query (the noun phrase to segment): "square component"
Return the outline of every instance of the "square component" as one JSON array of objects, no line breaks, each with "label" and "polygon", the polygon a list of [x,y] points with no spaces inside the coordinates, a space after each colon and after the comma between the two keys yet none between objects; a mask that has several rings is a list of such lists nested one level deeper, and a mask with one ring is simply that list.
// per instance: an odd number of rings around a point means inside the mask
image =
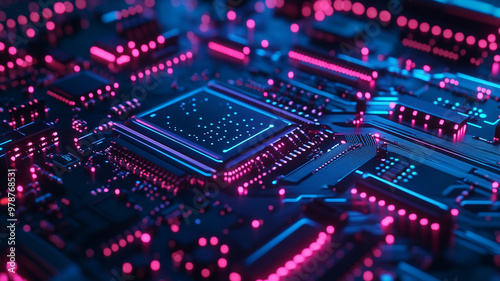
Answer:
[{"label": "square component", "polygon": [[218,168],[229,160],[240,155],[251,148],[267,143],[291,124],[286,120],[256,107],[245,103],[237,99],[205,87],[193,91],[142,114],[124,126],[119,124],[114,125],[114,129],[119,135],[121,139],[134,144],[155,155],[175,161],[196,171],[202,171],[206,174],[214,173]]}]

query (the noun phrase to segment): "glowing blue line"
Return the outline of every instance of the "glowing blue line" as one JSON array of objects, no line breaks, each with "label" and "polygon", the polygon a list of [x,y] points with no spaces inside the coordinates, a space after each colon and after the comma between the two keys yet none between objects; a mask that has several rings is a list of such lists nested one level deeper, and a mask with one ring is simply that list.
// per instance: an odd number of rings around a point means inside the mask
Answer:
[{"label": "glowing blue line", "polygon": [[495,251],[497,255],[499,251],[500,253],[500,248],[498,244],[486,238],[475,233],[470,231],[466,231],[464,235],[483,244],[489,247]]},{"label": "glowing blue line", "polygon": [[467,122],[468,125],[480,128],[481,128],[483,127],[469,122]]},{"label": "glowing blue line", "polygon": [[476,82],[482,84],[499,89],[500,89],[500,85],[481,79],[474,77],[461,73],[457,73],[456,75],[461,78]]},{"label": "glowing blue line", "polygon": [[369,101],[368,104],[371,105],[390,105],[390,102],[384,101]]},{"label": "glowing blue line", "polygon": [[223,153],[226,153],[240,145],[245,142],[250,140],[270,129],[274,127],[274,125],[272,124],[270,124],[269,127],[263,130],[257,134],[254,135],[248,138],[233,146],[227,149],[225,149],[224,148]]},{"label": "glowing blue line", "polygon": [[368,111],[365,113],[370,114],[389,114],[389,112],[387,111]]},{"label": "glowing blue line", "polygon": [[216,162],[220,162],[219,163],[223,162],[222,160],[218,159],[215,158],[202,152],[195,149],[191,147],[170,137],[158,131],[156,131],[134,120],[133,122],[139,125],[140,126],[145,128],[164,137],[177,143],[189,149],[206,157]]},{"label": "glowing blue line", "polygon": [[495,125],[500,122],[500,119],[498,119],[494,122],[491,122],[484,120],[484,123],[491,125]]},{"label": "glowing blue line", "polygon": [[424,81],[429,81],[431,80],[431,76],[422,72],[423,73],[417,72],[419,71],[414,71],[413,76],[416,78],[418,78]]},{"label": "glowing blue line", "polygon": [[369,63],[363,61],[343,54],[338,54],[337,57],[344,60],[357,64],[371,68],[373,68],[373,66]]},{"label": "glowing blue line", "polygon": [[369,173],[365,174],[363,174],[363,178],[371,177],[382,182],[387,184],[397,189],[407,193],[411,195],[421,199],[438,207],[444,210],[449,210],[448,206],[432,199],[408,189],[398,185],[379,177]]},{"label": "glowing blue line", "polygon": [[256,261],[268,252],[286,238],[290,236],[294,232],[302,226],[307,224],[314,227],[318,224],[311,220],[306,218],[302,218],[294,224],[284,231],[278,235],[273,239],[255,252],[246,259],[245,258],[244,264],[248,266]]},{"label": "glowing blue line", "polygon": [[396,97],[375,97],[374,100],[381,101],[398,101],[398,98]]},{"label": "glowing blue line", "polygon": [[462,206],[471,205],[471,204],[476,205],[492,205],[493,203],[492,201],[486,200],[465,200],[467,201],[462,201],[460,205]]},{"label": "glowing blue line", "polygon": [[12,141],[12,139],[9,140],[2,143],[0,143],[0,145],[2,145],[8,143]]},{"label": "glowing blue line", "polygon": [[398,265],[399,268],[403,271],[415,277],[419,280],[436,281],[440,280],[430,275],[404,262],[400,262]]},{"label": "glowing blue line", "polygon": [[118,19],[117,14],[119,14],[119,12],[117,11],[111,11],[101,16],[101,19],[103,23],[109,23],[117,20]]},{"label": "glowing blue line", "polygon": [[327,202],[345,202],[348,200],[345,198],[325,198],[324,201]]}]

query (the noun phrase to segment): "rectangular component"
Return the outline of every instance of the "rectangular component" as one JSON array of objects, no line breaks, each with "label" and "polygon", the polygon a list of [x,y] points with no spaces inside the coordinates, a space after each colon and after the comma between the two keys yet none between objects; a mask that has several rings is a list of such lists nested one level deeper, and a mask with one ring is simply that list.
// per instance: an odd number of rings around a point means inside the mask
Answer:
[{"label": "rectangular component", "polygon": [[242,62],[246,62],[250,53],[250,48],[240,43],[227,39],[217,38],[208,42],[208,47],[212,54],[222,58],[229,59],[233,61]]},{"label": "rectangular component", "polygon": [[114,95],[113,91],[115,91],[118,86],[116,82],[113,86],[110,81],[88,71],[82,71],[60,79],[53,83],[48,91],[48,95],[60,100],[69,105],[74,106],[78,104],[89,106],[89,102],[95,98],[106,97],[110,95]]},{"label": "rectangular component", "polygon": [[334,16],[336,17],[329,17],[323,21],[315,22],[312,29],[309,34],[309,36],[314,43],[327,46],[330,48],[331,44],[338,43],[342,44],[346,44],[348,48],[355,48],[356,44],[355,43],[359,36],[361,36],[366,24],[357,20],[339,15]]},{"label": "rectangular component", "polygon": [[288,54],[290,59],[298,63],[300,68],[308,72],[312,73],[336,80],[342,83],[355,86],[359,86],[359,83],[369,83],[378,78],[378,72],[371,68],[366,66],[348,61],[299,46],[295,46]]},{"label": "rectangular component", "polygon": [[114,124],[115,135],[127,142],[135,145],[163,160],[206,176],[214,174],[227,161],[241,155],[246,151],[268,141],[288,127],[291,123],[263,110],[207,87],[203,87],[143,113],[124,125]]},{"label": "rectangular component", "polygon": [[390,115],[393,121],[403,122],[413,127],[417,126],[421,127],[425,131],[437,132],[438,135],[446,134],[449,135],[453,135],[456,137],[465,135],[468,117],[459,114],[451,110],[434,105],[416,98],[409,97],[405,97],[400,99]]},{"label": "rectangular component", "polygon": [[44,152],[58,145],[59,141],[58,135],[53,126],[40,120],[37,120],[9,132],[1,136],[0,137],[0,157],[6,156],[8,161],[12,163],[20,159],[24,159],[35,155],[35,153]]},{"label": "rectangular component", "polygon": [[375,196],[376,198],[385,200],[387,204],[394,204],[399,209],[404,209],[407,214],[413,213],[418,215],[420,218],[423,214],[430,222],[444,223],[449,222],[450,214],[449,207],[446,205],[431,198],[429,198],[416,192],[369,173],[356,172],[362,174],[362,179],[358,180],[355,185],[358,193],[361,192],[366,192],[368,196]]}]

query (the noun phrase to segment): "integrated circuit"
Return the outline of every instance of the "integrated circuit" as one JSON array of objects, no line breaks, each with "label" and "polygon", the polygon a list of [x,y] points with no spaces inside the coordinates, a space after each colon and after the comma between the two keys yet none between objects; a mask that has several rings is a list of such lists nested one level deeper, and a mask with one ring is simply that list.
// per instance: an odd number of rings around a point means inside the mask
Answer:
[{"label": "integrated circuit", "polygon": [[233,157],[244,154],[248,149],[255,147],[283,131],[292,123],[264,110],[248,104],[208,87],[202,87],[143,113],[124,125],[116,124],[114,129],[120,137],[138,145],[148,150],[155,151],[167,159],[174,160],[182,165],[207,175],[211,173],[215,173],[222,164]]},{"label": "integrated circuit", "polygon": [[112,83],[108,80],[100,76],[88,71],[82,71],[62,78],[53,83],[49,90],[47,91],[48,95],[62,101],[70,106],[74,106],[78,104],[82,104],[88,106],[92,100],[106,97],[110,95],[113,96],[115,91],[118,87],[118,83]]}]

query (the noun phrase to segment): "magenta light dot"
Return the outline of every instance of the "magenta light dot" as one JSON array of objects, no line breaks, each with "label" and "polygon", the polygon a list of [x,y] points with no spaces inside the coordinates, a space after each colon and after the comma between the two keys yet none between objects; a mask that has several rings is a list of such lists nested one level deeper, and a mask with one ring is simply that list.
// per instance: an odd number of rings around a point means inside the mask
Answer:
[{"label": "magenta light dot", "polygon": [[253,220],[251,224],[253,228],[258,228],[260,226],[260,222],[257,220]]},{"label": "magenta light dot", "polygon": [[231,274],[230,272],[229,279],[231,281],[241,281],[241,277],[240,274],[236,273],[237,272],[232,272]]},{"label": "magenta light dot", "polygon": [[235,20],[236,18],[236,13],[233,11],[228,11],[227,14],[227,18],[231,21]]},{"label": "magenta light dot", "polygon": [[217,237],[214,236],[210,238],[210,244],[214,246],[218,244],[219,241]]},{"label": "magenta light dot", "polygon": [[151,270],[156,271],[158,271],[160,268],[160,262],[157,260],[152,260],[150,264]]},{"label": "magenta light dot", "polygon": [[131,264],[127,262],[122,265],[122,270],[125,274],[129,274],[131,273],[133,268]]},{"label": "magenta light dot", "polygon": [[247,19],[246,26],[251,29],[255,28],[255,21],[253,19],[249,19],[248,21]]},{"label": "magenta light dot", "polygon": [[390,245],[392,245],[394,243],[395,239],[393,235],[389,234],[385,237],[385,239],[386,243]]},{"label": "magenta light dot", "polygon": [[299,25],[295,23],[291,24],[290,28],[293,33],[297,33],[299,30]]},{"label": "magenta light dot", "polygon": [[150,234],[146,233],[143,233],[141,236],[141,241],[144,243],[149,243],[151,241],[151,237]]},{"label": "magenta light dot", "polygon": [[200,237],[198,241],[199,245],[202,247],[206,246],[207,245],[207,241],[205,237]]},{"label": "magenta light dot", "polygon": [[326,232],[329,234],[333,234],[335,232],[335,228],[333,226],[329,225],[328,227],[327,225]]}]

